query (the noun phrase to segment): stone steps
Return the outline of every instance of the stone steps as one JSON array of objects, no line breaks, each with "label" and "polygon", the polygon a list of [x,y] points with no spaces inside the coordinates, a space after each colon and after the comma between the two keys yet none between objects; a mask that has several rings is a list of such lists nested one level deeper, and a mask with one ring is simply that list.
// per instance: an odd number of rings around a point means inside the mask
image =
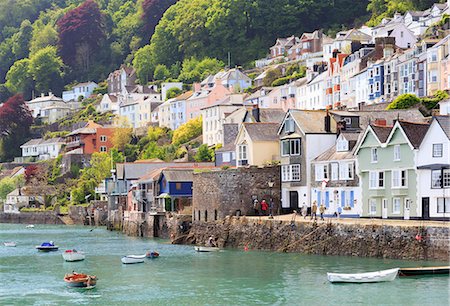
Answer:
[{"label": "stone steps", "polygon": [[66,225],[74,225],[74,223],[72,219],[67,215],[62,215],[64,216],[59,216],[59,219]]}]

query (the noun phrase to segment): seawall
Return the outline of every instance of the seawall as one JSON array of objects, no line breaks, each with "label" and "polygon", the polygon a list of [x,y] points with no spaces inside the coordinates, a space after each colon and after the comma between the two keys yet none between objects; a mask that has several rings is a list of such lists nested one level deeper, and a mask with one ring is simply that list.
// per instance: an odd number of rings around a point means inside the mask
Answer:
[{"label": "seawall", "polygon": [[0,213],[0,223],[8,223],[31,224],[64,224],[63,220],[56,215],[52,212],[41,212],[37,213],[29,212],[22,212],[17,214],[13,213]]},{"label": "seawall", "polygon": [[437,260],[448,261],[449,257],[450,242],[449,238],[450,228],[446,227],[397,226],[389,225],[346,224],[329,222],[292,222],[288,221],[240,217],[228,217],[224,220],[212,222],[194,222],[188,234],[174,236],[173,243],[188,244],[204,244],[210,235],[214,235],[217,244],[222,247],[242,248],[288,252],[295,252],[309,254],[332,255],[418,260]]}]

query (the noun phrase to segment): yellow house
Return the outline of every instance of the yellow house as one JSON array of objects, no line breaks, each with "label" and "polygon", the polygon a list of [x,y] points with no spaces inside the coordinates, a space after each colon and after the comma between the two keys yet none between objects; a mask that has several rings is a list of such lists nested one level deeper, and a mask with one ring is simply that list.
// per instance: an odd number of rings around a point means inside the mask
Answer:
[{"label": "yellow house", "polygon": [[277,136],[277,132],[279,127],[279,123],[263,123],[260,122],[256,123],[243,123],[240,128],[235,143],[236,147],[237,167],[252,165],[260,166],[280,159],[279,154],[279,140]]}]

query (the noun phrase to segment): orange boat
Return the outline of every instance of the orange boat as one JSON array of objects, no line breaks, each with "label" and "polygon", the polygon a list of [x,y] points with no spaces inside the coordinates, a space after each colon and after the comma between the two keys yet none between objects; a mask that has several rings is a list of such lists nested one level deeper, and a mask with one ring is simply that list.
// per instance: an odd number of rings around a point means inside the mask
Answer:
[{"label": "orange boat", "polygon": [[68,285],[69,287],[88,288],[92,288],[96,286],[97,277],[95,276],[89,275],[82,273],[73,272],[70,274],[66,274],[64,278],[64,280]]}]

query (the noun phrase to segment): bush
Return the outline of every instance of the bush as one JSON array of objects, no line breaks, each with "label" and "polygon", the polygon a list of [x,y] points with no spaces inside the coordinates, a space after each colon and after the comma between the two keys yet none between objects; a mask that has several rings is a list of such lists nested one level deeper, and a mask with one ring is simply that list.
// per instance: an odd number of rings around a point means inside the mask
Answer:
[{"label": "bush", "polygon": [[413,94],[403,94],[399,96],[396,99],[388,105],[386,109],[388,110],[393,109],[407,109],[411,107],[420,103],[421,101],[418,97]]},{"label": "bush", "polygon": [[440,101],[441,101],[450,97],[449,96],[448,93],[444,91],[438,90],[434,95],[434,97],[432,98],[422,98],[422,104],[429,110],[434,109]]}]

